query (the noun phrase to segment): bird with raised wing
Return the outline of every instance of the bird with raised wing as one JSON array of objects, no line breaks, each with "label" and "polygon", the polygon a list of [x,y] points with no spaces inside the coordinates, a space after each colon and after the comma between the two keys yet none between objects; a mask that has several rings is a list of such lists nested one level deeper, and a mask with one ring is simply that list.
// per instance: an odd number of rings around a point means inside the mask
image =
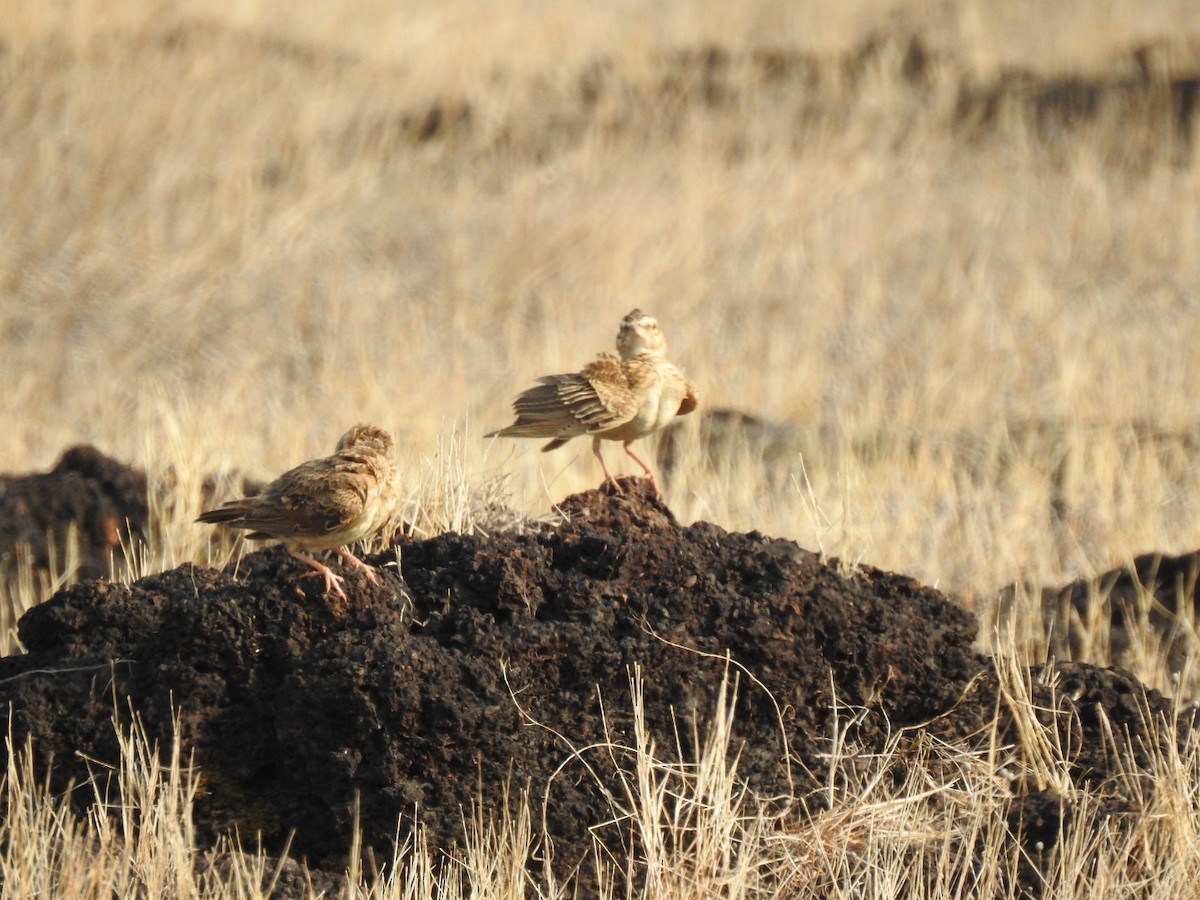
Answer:
[{"label": "bird with raised wing", "polygon": [[307,461],[280,476],[255,495],[230,502],[202,513],[196,521],[248,530],[250,540],[280,539],[291,555],[314,569],[325,581],[325,589],[345,598],[341,583],[345,580],[322,563],[302,551],[333,550],[349,564],[365,572],[372,582],[379,582],[375,571],[345,547],[379,532],[390,520],[395,509],[397,493],[392,438],[385,430],[369,425],[357,425],[342,435],[332,456]]},{"label": "bird with raised wing", "polygon": [[601,452],[601,440],[623,441],[625,452],[643,469],[657,495],[659,486],[651,469],[629,446],[635,440],[663,429],[676,415],[686,415],[695,409],[699,400],[696,386],[677,367],[665,359],[666,342],[657,320],[636,308],[623,319],[616,340],[618,355],[604,353],[576,373],[545,376],[537,379],[538,385],[519,394],[512,405],[517,417],[512,425],[492,432],[485,437],[552,438],[542,449],[543,453],[558,448],[577,436],[590,435],[593,439],[593,452],[603,469],[606,481],[618,492],[622,489],[609,471]]}]

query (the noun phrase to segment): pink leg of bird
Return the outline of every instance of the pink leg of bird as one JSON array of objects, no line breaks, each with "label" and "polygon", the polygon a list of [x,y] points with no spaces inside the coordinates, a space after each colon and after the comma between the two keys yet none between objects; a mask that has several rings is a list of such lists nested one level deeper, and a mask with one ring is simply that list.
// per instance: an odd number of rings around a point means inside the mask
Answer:
[{"label": "pink leg of bird", "polygon": [[630,446],[630,442],[624,442],[625,453],[641,466],[651,483],[653,492],[656,497],[661,495],[654,475],[649,466],[639,457],[633,452]]},{"label": "pink leg of bird", "polygon": [[320,575],[325,579],[325,593],[332,591],[343,599],[348,599],[339,584],[345,579],[335,573],[327,566],[295,549],[288,548],[289,554],[308,565],[315,570],[309,577]]},{"label": "pink leg of bird", "polygon": [[601,453],[600,445],[601,443],[600,438],[594,438],[593,443],[593,453],[599,461],[605,476],[605,481],[611,485],[615,492],[619,493],[623,493],[623,489],[609,471]]},{"label": "pink leg of bird", "polygon": [[344,548],[334,548],[334,552],[340,556],[351,566],[365,572],[369,580],[374,584],[379,584],[379,579],[377,573],[373,567],[360,560],[353,554]]}]

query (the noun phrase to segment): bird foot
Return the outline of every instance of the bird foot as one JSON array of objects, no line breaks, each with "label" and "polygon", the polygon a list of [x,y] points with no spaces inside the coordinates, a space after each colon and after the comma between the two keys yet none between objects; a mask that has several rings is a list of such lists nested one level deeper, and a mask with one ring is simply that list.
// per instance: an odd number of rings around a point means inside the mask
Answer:
[{"label": "bird foot", "polygon": [[607,479],[601,485],[601,490],[606,491],[611,495],[626,495],[642,493],[645,489],[639,486],[643,483],[649,483],[649,493],[656,499],[661,499],[662,496],[655,479],[651,476],[643,478],[630,475]]},{"label": "bird foot", "polygon": [[645,473],[646,479],[650,482],[652,494],[656,498],[661,498],[661,493],[658,487],[656,479],[652,470],[649,465],[636,454],[632,450],[627,442],[624,448],[627,455],[639,465]]},{"label": "bird foot", "polygon": [[325,582],[325,593],[333,592],[344,600],[348,599],[341,586],[344,578],[338,575],[327,566],[313,558],[297,550],[289,549],[288,553],[314,570],[303,577],[315,577],[319,575],[323,577]]},{"label": "bird foot", "polygon": [[344,581],[343,577],[333,572],[330,568],[319,563],[316,564],[321,568],[308,573],[301,577],[309,578],[312,577],[323,577],[325,582],[325,594],[332,592],[344,600],[348,600],[347,596],[341,586]]},{"label": "bird foot", "polygon": [[625,493],[624,489],[617,480],[609,474],[601,485],[602,489],[607,486],[611,489],[611,493],[616,494],[623,494]]},{"label": "bird foot", "polygon": [[373,584],[379,584],[379,578],[375,568],[359,559],[353,554],[343,548],[335,548],[334,552],[338,554],[347,564],[365,573],[369,581]]}]

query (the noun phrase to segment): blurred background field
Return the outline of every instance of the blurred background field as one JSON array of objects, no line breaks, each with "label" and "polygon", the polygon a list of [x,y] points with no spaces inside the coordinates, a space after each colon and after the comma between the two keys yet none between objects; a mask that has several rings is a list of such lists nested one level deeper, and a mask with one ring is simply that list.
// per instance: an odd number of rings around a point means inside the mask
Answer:
[{"label": "blurred background field", "polygon": [[[502,486],[507,504],[533,516],[601,478],[585,441],[543,456],[535,442],[485,442],[480,435],[510,421],[509,400],[537,375],[572,370],[612,344],[619,318],[636,306],[659,317],[675,359],[701,387],[703,407],[751,415],[729,438],[693,415],[673,442],[666,497],[678,517],[793,538],[806,547],[909,574],[984,606],[1002,584],[1054,584],[1105,570],[1147,550],[1177,552],[1200,547],[1196,444],[1200,437],[1200,176],[1193,115],[1200,76],[1200,19],[1186,0],[995,4],[981,1],[809,3],[352,2],[290,5],[7,1],[0,36],[0,472],[45,470],[68,445],[86,441],[151,471],[199,474],[236,468],[261,479],[328,450],[349,424],[368,420],[394,431],[411,482],[440,478]],[[199,494],[180,506],[165,561],[194,556],[206,536],[190,525]],[[615,446],[607,458],[634,472]]]}]

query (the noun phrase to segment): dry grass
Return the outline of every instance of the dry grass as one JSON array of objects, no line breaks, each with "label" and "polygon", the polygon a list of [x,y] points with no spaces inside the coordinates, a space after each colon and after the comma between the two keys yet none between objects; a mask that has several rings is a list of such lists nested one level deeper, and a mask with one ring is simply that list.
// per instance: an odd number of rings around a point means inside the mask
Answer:
[{"label": "dry grass", "polygon": [[[666,493],[678,516],[791,537],[844,559],[900,570],[961,594],[993,623],[993,591],[1016,580],[1048,585],[1107,569],[1147,550],[1179,552],[1200,546],[1200,467],[1194,465],[1200,382],[1200,178],[1196,147],[1173,139],[1154,98],[1119,96],[1067,131],[1041,128],[1016,94],[979,133],[954,124],[964,86],[976,91],[1014,68],[1050,77],[1127,78],[1130,50],[1149,47],[1152,71],[1169,78],[1200,73],[1200,28],[1187,0],[993,4],[982,0],[628,5],[535,2],[335,3],[282,12],[277,4],[245,1],[221,13],[199,3],[11,0],[0,26],[0,472],[46,468],[66,445],[88,440],[175,486],[155,501],[153,537],[122,578],[196,559],[220,564],[234,554],[194,527],[201,473],[238,469],[262,478],[320,453],[353,421],[374,421],[398,435],[410,523],[421,533],[473,528],[504,505],[521,515],[549,513],[556,499],[600,480],[584,445],[542,457],[532,445],[479,439],[508,418],[508,400],[536,375],[572,368],[611,344],[619,317],[636,305],[655,313],[709,408],[730,405],[778,423],[792,436],[768,460],[744,451],[707,470],[689,442]],[[889,832],[870,847],[894,861],[882,868],[820,843],[831,882],[880,894],[916,875],[904,866],[951,866],[953,841],[934,864]],[[1179,811],[1150,821],[1137,852],[1185,880],[1194,864],[1170,830],[1194,827],[1194,807],[1179,775]],[[985,640],[1037,658],[1045,645],[1036,598],[1021,592],[1003,628],[985,628]],[[0,594],[5,653],[11,650],[11,616],[54,588],[12,560]],[[1133,659],[1139,677],[1196,696],[1196,673],[1175,673],[1160,640],[1147,630]],[[897,822],[887,802],[850,791],[843,814],[870,830]],[[819,81],[763,75],[769,56],[824,65]],[[917,32],[930,57],[919,81],[904,77],[906,37]],[[895,37],[851,75],[845,65],[872,34]],[[987,838],[987,781],[962,815]],[[1094,878],[1116,886],[1125,875],[1097,863]],[[81,824],[52,826],[86,844]],[[1099,631],[1089,661],[1107,661]],[[956,881],[943,896],[971,894]]]}]

